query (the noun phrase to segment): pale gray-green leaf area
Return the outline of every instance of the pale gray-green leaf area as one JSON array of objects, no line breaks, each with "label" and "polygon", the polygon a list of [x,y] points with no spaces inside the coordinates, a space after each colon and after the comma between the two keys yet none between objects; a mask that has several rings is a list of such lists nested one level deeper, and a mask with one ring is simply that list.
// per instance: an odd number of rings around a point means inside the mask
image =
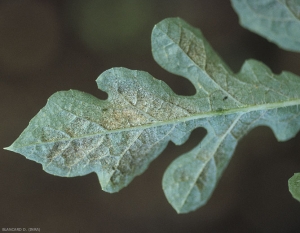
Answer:
[{"label": "pale gray-green leaf area", "polygon": [[232,5],[238,15],[240,20],[240,24],[244,27],[264,37],[270,41],[276,43],[280,47],[286,50],[300,52],[300,0],[231,0]]},{"label": "pale gray-green leaf area", "polygon": [[300,173],[296,173],[288,180],[288,184],[289,190],[292,195],[296,200],[300,201]]},{"label": "pale gray-green leaf area", "polygon": [[178,213],[186,213],[198,208],[207,202],[230,159],[239,140],[253,128],[262,125],[270,126],[278,140],[283,141],[294,137],[300,130],[300,77],[286,71],[276,76],[266,65],[254,60],[247,60],[238,74],[234,74],[218,56],[206,41],[200,31],[177,17],[164,20],[155,26],[152,33],[152,50],[155,61],[168,71],[186,78],[195,86],[196,94],[192,96],[182,96],[175,94],[167,84],[152,77],[149,73],[121,68],[113,68],[102,73],[96,81],[99,88],[109,94],[107,100],[100,100],[89,94],[74,90],[57,92],[50,97],[46,105],[32,120],[20,136],[8,149],[23,155],[27,158],[42,164],[44,170],[54,175],[70,177],[80,176],[94,172],[98,175],[102,189],[109,192],[116,192],[126,186],[138,175],[144,172],[149,165],[164,149],[170,141],[178,145],[183,144],[188,138],[192,130],[198,127],[203,127],[208,131],[205,137],[197,146],[173,161],[167,169],[163,177],[163,188],[167,199]]}]

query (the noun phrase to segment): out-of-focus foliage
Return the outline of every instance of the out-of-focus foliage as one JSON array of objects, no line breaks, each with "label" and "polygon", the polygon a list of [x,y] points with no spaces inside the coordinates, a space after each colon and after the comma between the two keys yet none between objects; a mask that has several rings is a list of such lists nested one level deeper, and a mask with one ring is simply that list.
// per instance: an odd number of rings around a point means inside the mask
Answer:
[{"label": "out-of-focus foliage", "polygon": [[300,173],[295,173],[289,180],[288,182],[289,190],[294,198],[299,201],[300,201]]},{"label": "out-of-focus foliage", "polygon": [[287,50],[293,51],[300,52],[300,0],[231,0],[233,6],[240,18],[240,22],[242,26],[262,36],[275,43],[280,47]]},{"label": "out-of-focus foliage", "polygon": [[109,52],[121,50],[128,46],[132,47],[132,43],[136,45],[137,50],[143,49],[144,44],[139,41],[144,28],[148,24],[152,14],[152,6],[147,0],[128,0],[124,1],[122,0],[110,1],[88,0],[84,1],[78,0],[70,0],[66,2],[67,19],[74,30],[88,48],[94,51],[104,51]]}]

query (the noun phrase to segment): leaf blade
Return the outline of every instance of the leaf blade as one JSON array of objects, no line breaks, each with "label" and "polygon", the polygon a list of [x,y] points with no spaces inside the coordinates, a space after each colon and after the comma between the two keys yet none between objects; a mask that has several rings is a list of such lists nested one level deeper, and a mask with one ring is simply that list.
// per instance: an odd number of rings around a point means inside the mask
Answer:
[{"label": "leaf blade", "polygon": [[[255,126],[266,125],[272,128],[278,140],[287,140],[300,131],[300,80],[298,76],[287,72],[275,76],[263,63],[252,60],[246,61],[239,73],[235,75],[210,47],[199,31],[178,18],[164,20],[155,26],[152,35],[152,49],[155,60],[164,68],[171,72],[189,79],[195,86],[197,93],[193,96],[180,96],[175,94],[165,83],[154,78],[146,72],[129,70],[125,68],[113,68],[102,73],[96,81],[100,89],[108,93],[108,100],[100,100],[88,94],[74,90],[59,92],[50,97],[46,106],[30,121],[29,125],[15,142],[8,149],[22,154],[29,159],[39,162],[48,173],[61,176],[76,176],[96,172],[103,190],[110,192],[116,192],[129,184],[136,176],[141,174],[164,149],[170,140],[177,145],[184,143],[192,130],[198,127],[205,127],[208,133],[202,142],[189,152],[175,160],[166,171],[163,180],[163,187],[168,200],[178,212],[185,213],[194,210],[207,202],[230,159],[239,140]],[[182,171],[179,167],[186,167]],[[177,181],[173,177],[179,177]]]},{"label": "leaf blade", "polygon": [[[163,179],[163,189],[168,200],[178,213],[186,213],[196,209],[206,203],[213,191],[223,171],[227,165],[234,151],[237,142],[254,127],[261,125],[267,125],[272,128],[278,140],[286,140],[294,136],[300,130],[299,105],[299,77],[287,72],[275,76],[264,64],[254,60],[249,60],[245,62],[239,73],[235,75],[220,59],[204,39],[200,31],[193,28],[180,19],[165,19],[154,27],[152,35],[152,49],[154,58],[163,68],[172,73],[188,78],[194,85],[197,91],[196,95],[208,97],[211,111],[220,110],[225,114],[240,113],[240,119],[233,124],[228,126],[228,131],[223,131],[234,135],[230,142],[222,144],[225,134],[211,132],[218,132],[228,121],[223,121],[221,117],[210,116],[209,121],[198,124],[209,132],[203,141],[195,148],[172,162],[165,172]],[[201,48],[196,52],[205,54],[198,59],[189,55],[188,34],[192,45]],[[208,143],[210,149],[203,149],[206,140],[214,141],[215,138],[219,138],[219,142],[214,145]],[[231,104],[225,105],[223,100],[231,100]],[[206,162],[198,164],[201,157]],[[240,109],[236,111],[227,111],[227,109]],[[219,151],[215,148],[220,148],[224,149]],[[204,62],[201,57],[207,58]],[[170,51],[170,46],[175,49]],[[195,69],[187,69],[191,66]],[[184,46],[181,41],[185,41]],[[218,160],[223,162],[218,164]],[[185,30],[189,32],[182,33]],[[202,184],[199,189],[199,183]]]},{"label": "leaf blade", "polygon": [[[109,92],[109,97],[107,101],[100,100],[88,94],[73,90],[57,93],[50,97],[47,104],[31,121],[29,125],[15,142],[8,149],[24,155],[28,158],[42,164],[45,171],[55,175],[68,177],[87,174],[91,172],[97,172],[103,190],[110,192],[115,192],[126,186],[134,177],[142,173],[148,165],[165,147],[168,141],[172,140],[177,144],[183,143],[187,138],[190,132],[194,127],[192,122],[185,124],[180,123],[167,124],[160,122],[167,118],[175,119],[181,116],[185,116],[187,111],[176,104],[180,99],[175,96],[169,88],[145,72],[132,71],[124,68],[105,71],[98,81],[103,89]],[[131,102],[133,97],[131,92],[138,89],[143,87],[134,108]],[[142,80],[138,83],[134,84],[138,72]],[[153,88],[149,97],[149,91],[146,87],[151,84]],[[147,114],[150,108],[152,116]],[[132,84],[127,91],[128,83]],[[161,107],[157,104],[161,100]],[[147,106],[143,105],[145,99]],[[126,82],[122,82],[125,76]],[[118,77],[118,82],[114,79]],[[151,102],[155,102],[155,107]],[[139,157],[140,153],[144,156]],[[114,85],[119,82],[118,86]]]}]

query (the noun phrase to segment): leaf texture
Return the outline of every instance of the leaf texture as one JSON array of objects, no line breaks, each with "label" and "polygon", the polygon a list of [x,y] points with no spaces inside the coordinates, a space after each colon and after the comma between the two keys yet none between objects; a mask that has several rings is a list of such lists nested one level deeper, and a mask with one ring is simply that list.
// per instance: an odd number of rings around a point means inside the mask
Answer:
[{"label": "leaf texture", "polygon": [[193,83],[197,91],[195,97],[207,100],[208,108],[215,115],[219,110],[223,115],[208,117],[201,120],[200,126],[205,127],[208,133],[202,142],[194,149],[175,160],[166,171],[163,178],[163,188],[167,198],[177,212],[184,213],[196,209],[206,203],[222,173],[233,153],[238,140],[253,128],[260,125],[266,125],[272,128],[278,140],[283,141],[292,137],[300,130],[300,113],[299,109],[300,85],[300,78],[290,73],[284,72],[280,75],[275,75],[262,63],[252,60],[246,61],[238,74],[234,75],[226,65],[222,62],[203,37],[200,31],[191,27],[180,19],[168,19],[155,26],[152,36],[152,44],[154,59],[164,68],[170,72],[187,78]]},{"label": "leaf texture", "polygon": [[182,98],[174,96],[170,88],[160,81],[155,79],[145,72],[133,71],[123,68],[115,68],[105,72],[97,79],[97,83],[102,90],[108,93],[108,101],[99,100],[88,94],[74,90],[59,92],[50,97],[46,106],[31,120],[29,125],[12,146],[8,148],[42,164],[45,171],[55,175],[71,177],[72,176],[84,175],[94,171],[98,174],[101,185],[104,190],[110,192],[115,192],[125,186],[137,175],[143,172],[151,161],[165,148],[169,140],[173,140],[177,144],[183,143],[187,138],[191,130],[195,128],[192,122],[180,122],[176,124],[164,124],[170,119],[174,120],[187,116],[187,111],[178,105]]},{"label": "leaf texture", "polygon": [[258,34],[275,43],[280,47],[287,50],[291,51],[300,52],[300,0],[231,0],[233,7],[239,16],[240,24],[244,27]]},{"label": "leaf texture", "polygon": [[278,140],[283,141],[295,136],[300,129],[300,78],[291,73],[285,72],[276,76],[263,64],[254,60],[246,61],[238,74],[233,74],[208,44],[199,30],[194,28],[179,18],[171,18],[164,20],[155,26],[152,33],[152,50],[154,58],[162,67],[171,72],[189,79],[196,88],[196,94],[192,96],[178,96],[163,82],[142,71],[135,71],[124,68],[113,68],[102,73],[96,81],[100,89],[108,93],[108,100],[100,100],[88,94],[74,90],[58,92],[49,98],[47,105],[30,121],[29,125],[20,136],[8,149],[19,153],[34,161],[41,163],[46,172],[61,176],[77,176],[96,172],[103,190],[110,192],[116,192],[130,183],[133,178],[143,172],[148,166],[164,149],[170,140],[178,145],[185,142],[194,128],[203,127],[207,130],[207,135],[196,147],[173,161],[166,171],[163,178],[163,188],[168,200],[178,213],[185,213],[196,209],[207,202],[230,159],[239,140],[253,128],[260,125],[266,125],[272,128]]}]

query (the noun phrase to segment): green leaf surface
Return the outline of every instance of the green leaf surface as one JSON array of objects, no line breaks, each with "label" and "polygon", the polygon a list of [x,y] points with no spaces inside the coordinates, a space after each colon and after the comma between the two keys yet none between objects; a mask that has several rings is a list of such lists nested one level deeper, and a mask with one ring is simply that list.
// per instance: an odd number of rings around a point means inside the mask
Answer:
[{"label": "green leaf surface", "polygon": [[300,0],[231,0],[233,7],[239,16],[240,22],[242,26],[262,36],[275,43],[280,47],[287,50],[291,51],[300,52]]},{"label": "green leaf surface", "polygon": [[185,213],[196,209],[207,202],[230,159],[239,140],[253,128],[260,125],[266,125],[272,128],[278,140],[287,140],[296,135],[300,128],[300,78],[291,73],[283,72],[279,75],[275,75],[262,63],[252,60],[246,61],[238,74],[233,74],[208,44],[199,30],[192,27],[179,18],[171,18],[162,21],[154,27],[152,34],[152,50],[155,60],[168,71],[186,78],[192,82],[196,89],[195,96],[178,96],[163,82],[142,71],[135,71],[124,68],[113,68],[102,73],[97,80],[98,88],[108,93],[108,100],[100,100],[88,94],[75,90],[57,92],[49,98],[47,105],[30,121],[29,125],[20,136],[8,149],[19,153],[34,161],[41,163],[46,172],[61,176],[77,176],[97,172],[103,191],[115,192],[128,185],[133,178],[143,172],[148,166],[164,149],[170,140],[178,145],[185,142],[194,128],[203,127],[207,130],[207,135],[197,146],[173,161],[166,171],[163,178],[163,188],[168,200],[178,213]]},{"label": "green leaf surface", "polygon": [[[246,61],[238,74],[233,74],[227,66],[222,62],[203,37],[200,31],[190,26],[180,19],[168,19],[155,26],[152,36],[152,45],[154,58],[161,66],[170,72],[188,78],[194,85],[197,92],[193,98],[208,101],[201,104],[201,108],[208,109],[209,116],[201,117],[202,113],[196,113],[200,118],[196,120],[200,126],[205,127],[208,133],[202,142],[194,149],[175,160],[168,168],[163,177],[163,188],[167,198],[174,208],[180,213],[188,212],[205,204],[233,153],[239,139],[255,127],[259,125],[266,125],[272,128],[278,140],[283,141],[292,137],[300,130],[300,78],[286,71],[279,75],[275,75],[262,63],[252,60]],[[223,115],[217,115],[219,110]]]},{"label": "green leaf surface", "polygon": [[288,180],[288,184],[289,190],[292,195],[296,200],[300,201],[300,173],[296,173]]}]

